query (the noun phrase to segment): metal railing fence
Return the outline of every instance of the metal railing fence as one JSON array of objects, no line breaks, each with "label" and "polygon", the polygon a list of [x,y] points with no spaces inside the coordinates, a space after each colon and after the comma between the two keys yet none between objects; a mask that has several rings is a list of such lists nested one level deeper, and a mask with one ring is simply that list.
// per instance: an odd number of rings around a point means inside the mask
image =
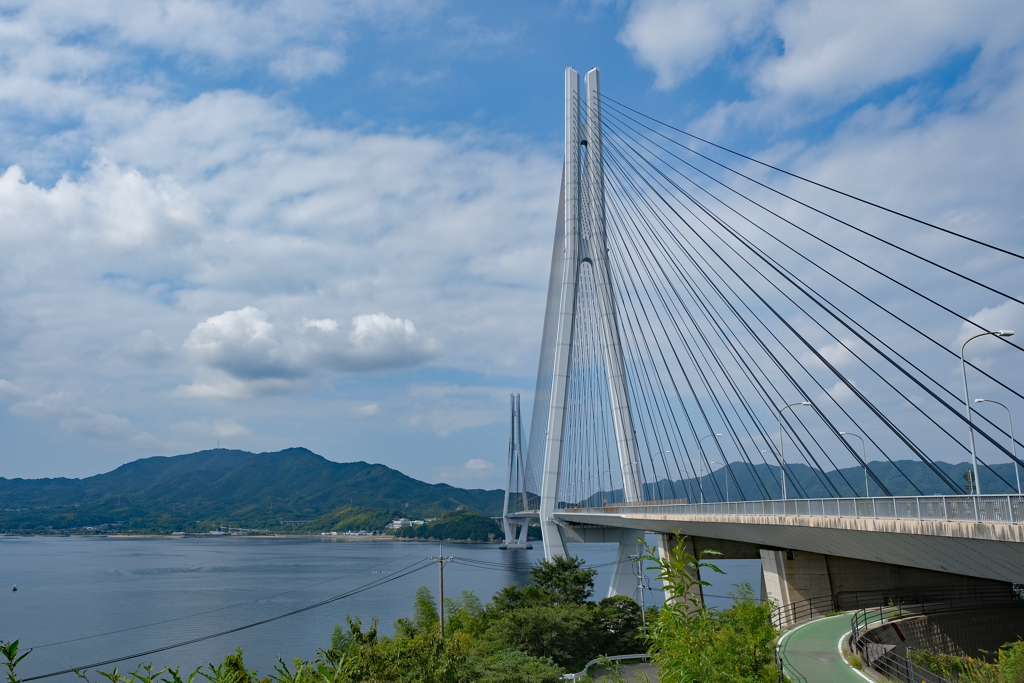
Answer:
[{"label": "metal railing fence", "polygon": [[855,640],[859,640],[872,624],[881,624],[913,616],[921,616],[925,615],[1003,607],[1024,607],[1020,594],[1010,587],[995,586],[991,587],[963,588],[958,590],[948,589],[930,595],[926,593],[909,599],[898,601],[894,600],[892,604],[864,608],[857,610],[851,620],[852,635]]},{"label": "metal railing fence", "polygon": [[892,646],[871,641],[867,636],[871,631],[887,623],[910,617],[955,612],[1010,608],[1024,608],[1024,600],[1014,586],[994,587],[946,587],[919,590],[916,595],[875,607],[863,608],[855,612],[851,620],[851,645],[865,666],[873,668],[895,680],[910,683],[920,680],[929,683],[947,683],[947,679],[916,665],[906,657],[892,650]]},{"label": "metal railing fence", "polygon": [[830,595],[795,602],[777,607],[771,612],[771,623],[777,630],[783,630],[825,615],[835,610],[834,598]]},{"label": "metal railing fence", "polygon": [[676,503],[653,501],[626,505],[618,504],[601,507],[561,507],[560,513],[719,515],[754,516],[791,516],[849,518],[928,520],[1024,524],[1024,495],[1010,495],[885,497],[867,498],[827,498],[705,503]]}]

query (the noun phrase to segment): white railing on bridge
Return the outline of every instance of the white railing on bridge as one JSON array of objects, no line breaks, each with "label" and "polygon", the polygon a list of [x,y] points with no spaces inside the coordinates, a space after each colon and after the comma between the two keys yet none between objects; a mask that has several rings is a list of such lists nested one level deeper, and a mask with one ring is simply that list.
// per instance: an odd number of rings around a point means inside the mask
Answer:
[{"label": "white railing on bridge", "polygon": [[1024,523],[1024,495],[994,495],[966,496],[941,496],[801,499],[687,504],[652,501],[638,504],[583,508],[564,507],[557,512],[563,513],[719,515],[759,516],[797,516],[957,521],[1017,524]]}]

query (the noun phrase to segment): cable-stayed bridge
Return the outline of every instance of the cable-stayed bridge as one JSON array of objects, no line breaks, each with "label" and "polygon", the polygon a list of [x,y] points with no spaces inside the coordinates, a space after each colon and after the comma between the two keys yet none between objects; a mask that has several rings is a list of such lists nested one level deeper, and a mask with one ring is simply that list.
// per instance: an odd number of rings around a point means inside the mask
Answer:
[{"label": "cable-stayed bridge", "polygon": [[[1024,498],[1020,494],[1020,461],[1011,421],[1024,405],[1021,347],[1012,334],[1013,322],[1024,320],[1020,248],[990,239],[984,215],[949,209],[947,225],[934,224],[832,187],[821,177],[811,180],[672,127],[601,94],[597,69],[585,75],[566,69],[565,156],[536,389],[528,441],[524,444],[517,400],[513,404],[506,531],[515,540],[510,522],[539,517],[546,556],[564,554],[567,542],[618,541],[621,560],[637,552],[636,537],[654,531],[663,546],[674,532],[691,536],[693,546],[763,561],[763,591],[784,604],[826,592],[993,582],[1024,582]],[[612,582],[612,592],[632,593],[635,581],[625,560]]]}]

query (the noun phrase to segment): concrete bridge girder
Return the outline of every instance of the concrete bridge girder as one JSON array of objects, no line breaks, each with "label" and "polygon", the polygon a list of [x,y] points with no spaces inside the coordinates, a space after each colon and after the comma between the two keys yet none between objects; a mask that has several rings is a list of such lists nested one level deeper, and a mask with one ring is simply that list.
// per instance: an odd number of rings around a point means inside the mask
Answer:
[{"label": "concrete bridge girder", "polygon": [[[811,599],[841,598],[843,593],[862,591],[890,591],[897,593],[932,587],[987,588],[1024,582],[1024,530],[1019,525],[845,518],[724,516],[678,516],[561,513],[557,516],[566,542],[620,542],[620,555],[624,537],[642,537],[644,532],[657,534],[659,557],[664,557],[678,535],[688,536],[687,551],[695,555],[706,549],[722,553],[714,559],[761,559],[761,597],[785,606]],[[627,584],[620,578],[610,591],[629,595]],[[791,618],[783,612],[784,622]],[[666,601],[676,597],[666,594]]]},{"label": "concrete bridge girder", "polygon": [[670,517],[662,515],[559,513],[560,522],[568,526],[580,522],[595,526],[641,529],[658,534],[681,534],[701,538],[748,545],[744,556],[750,557],[750,547],[799,550],[826,556],[839,557],[1007,582],[1024,583],[1024,526],[1010,524],[854,518],[707,515]]}]

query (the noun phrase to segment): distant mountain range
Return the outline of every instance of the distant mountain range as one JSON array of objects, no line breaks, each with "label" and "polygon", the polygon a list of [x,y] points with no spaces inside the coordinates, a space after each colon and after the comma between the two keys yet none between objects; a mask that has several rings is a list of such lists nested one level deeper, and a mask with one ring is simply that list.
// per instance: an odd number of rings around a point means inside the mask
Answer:
[{"label": "distant mountain range", "polygon": [[304,531],[381,529],[396,515],[422,518],[461,508],[489,516],[500,514],[503,490],[464,489],[419,481],[383,465],[362,462],[336,463],[300,447],[273,453],[253,453],[237,450],[217,449],[170,457],[151,457],[128,463],[108,473],[82,479],[0,479],[0,531],[42,531],[46,529],[77,529],[89,526],[144,531],[205,531],[222,524],[257,529]]},{"label": "distant mountain range", "polygon": [[[300,447],[269,454],[220,449],[170,457],[152,457],[128,463],[110,472],[82,479],[0,479],[0,532],[44,532],[50,530],[81,530],[153,532],[201,532],[224,526],[304,533],[326,531],[381,530],[396,516],[422,519],[460,510],[489,517],[501,514],[503,490],[462,489],[443,484],[426,484],[383,465],[362,462],[336,463]],[[773,498],[782,497],[778,466],[732,464],[727,486],[724,468],[703,478],[704,497],[708,501]],[[871,462],[870,495],[885,495],[882,486],[896,496],[951,494],[952,488],[929,467],[920,461]],[[788,465],[787,494],[794,498],[864,495],[864,471],[859,466],[822,473],[803,464]],[[681,498],[699,501],[699,480],[689,479],[646,484],[648,499]],[[994,465],[996,474],[981,468],[981,488],[984,495],[1015,492],[1016,480],[1011,463]],[[963,493],[970,463],[935,463],[936,467]],[[591,504],[621,500],[621,490],[592,498]]]},{"label": "distant mountain range", "polygon": [[[945,475],[945,481],[927,464],[919,461],[869,461],[869,491],[871,496],[957,495],[966,493],[964,474],[972,469],[970,462],[950,463],[935,461],[934,467]],[[755,467],[742,463],[732,463],[727,478],[725,468],[716,469],[714,474],[706,474],[703,483],[705,501],[712,502],[731,500],[757,500],[781,497],[780,467],[760,464]],[[793,498],[848,497],[865,495],[864,469],[859,466],[823,472],[801,463],[787,464],[787,496]],[[1016,493],[1016,479],[1012,463],[992,465],[993,472],[979,464],[979,476],[982,494],[1001,494]],[[699,478],[670,481],[666,479],[646,486],[648,498],[687,498],[697,502],[699,498]]]}]

